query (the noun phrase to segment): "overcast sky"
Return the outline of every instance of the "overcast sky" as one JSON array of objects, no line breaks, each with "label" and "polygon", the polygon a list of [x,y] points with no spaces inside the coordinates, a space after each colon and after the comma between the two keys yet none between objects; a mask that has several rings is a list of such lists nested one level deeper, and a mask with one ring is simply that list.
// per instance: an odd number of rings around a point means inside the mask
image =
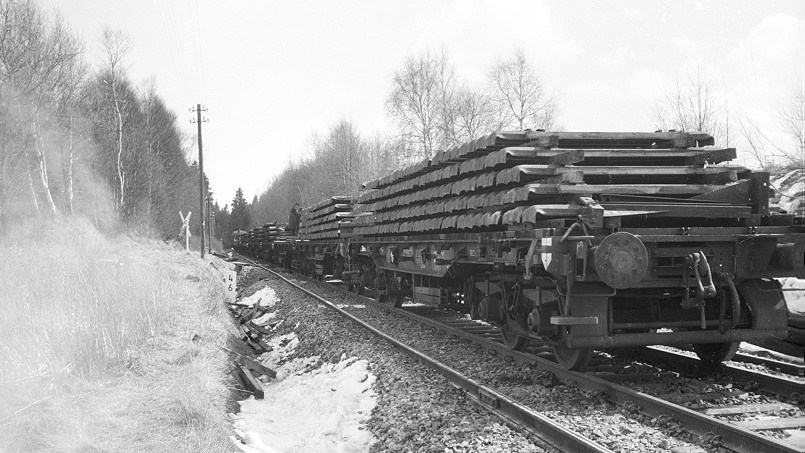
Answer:
[{"label": "overcast sky", "polygon": [[805,1],[468,1],[407,0],[403,1],[315,1],[125,0],[39,0],[45,7],[58,10],[96,56],[99,50],[98,38],[104,25],[123,31],[133,41],[127,64],[132,79],[138,84],[153,76],[160,94],[177,114],[186,133],[196,133],[187,108],[201,102],[209,109],[203,132],[205,169],[220,205],[228,203],[240,185],[250,201],[285,164],[305,153],[313,133],[325,134],[338,120],[347,119],[365,136],[394,132],[384,106],[394,73],[409,55],[444,47],[454,63],[457,76],[471,85],[483,86],[490,65],[520,46],[541,71],[549,91],[556,94],[559,110],[558,125],[569,131],[654,131],[655,125],[650,119],[651,104],[676,80],[701,67],[728,100],[729,109],[749,116],[782,142],[777,118],[782,105],[802,86],[805,67]]}]

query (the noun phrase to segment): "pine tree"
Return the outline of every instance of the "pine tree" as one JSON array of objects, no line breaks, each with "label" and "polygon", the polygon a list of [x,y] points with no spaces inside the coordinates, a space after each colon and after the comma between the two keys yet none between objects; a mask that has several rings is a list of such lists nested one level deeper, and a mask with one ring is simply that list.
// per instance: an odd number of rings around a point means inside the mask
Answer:
[{"label": "pine tree", "polygon": [[239,187],[236,192],[235,196],[232,201],[232,205],[230,219],[230,227],[234,230],[248,230],[251,220],[249,205],[245,199],[242,188]]}]

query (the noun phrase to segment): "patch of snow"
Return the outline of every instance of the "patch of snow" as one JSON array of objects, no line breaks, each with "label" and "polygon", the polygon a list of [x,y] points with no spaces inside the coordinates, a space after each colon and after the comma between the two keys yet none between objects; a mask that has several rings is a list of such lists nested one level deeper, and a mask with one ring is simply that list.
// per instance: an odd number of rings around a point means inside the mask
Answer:
[{"label": "patch of snow", "polygon": [[271,347],[270,351],[264,353],[259,357],[259,361],[264,365],[270,368],[274,368],[287,359],[295,350],[299,343],[299,339],[294,331],[288,334],[274,337],[267,341],[267,345]]},{"label": "patch of snow", "polygon": [[272,288],[265,287],[248,297],[242,299],[238,304],[252,306],[259,303],[260,307],[270,308],[274,306],[278,300],[276,293]]},{"label": "patch of snow", "polygon": [[[375,439],[362,425],[368,419],[376,403],[376,396],[372,388],[376,378],[368,370],[368,360],[343,359],[337,364],[326,363],[319,368],[302,374],[286,375],[264,386],[265,390],[265,400],[256,400],[252,397],[240,402],[241,410],[234,425],[241,442],[236,442],[242,451],[250,453],[301,452],[317,451],[326,452],[366,452]],[[290,362],[302,361],[298,359]]]},{"label": "patch of snow", "polygon": [[783,289],[799,289],[802,291],[784,291],[783,294],[790,313],[795,313],[805,317],[805,280],[794,278],[782,278],[778,279],[781,283]]},{"label": "patch of snow", "polygon": [[772,184],[777,187],[785,187],[789,185],[791,179],[798,175],[798,170],[792,170],[780,177],[771,179]]},{"label": "patch of snow", "polygon": [[235,445],[242,451],[246,453],[280,453],[274,449],[264,444],[259,435],[252,432],[242,432],[241,430],[235,429],[236,436],[230,437]]},{"label": "patch of snow", "polygon": [[367,307],[363,304],[336,304],[336,307],[342,309],[346,309],[351,308],[362,309]]},{"label": "patch of snow", "polygon": [[793,170],[780,177],[771,179],[771,184],[777,193],[777,204],[783,209],[789,213],[799,216],[805,215],[805,172],[802,170]]},{"label": "patch of snow", "polygon": [[740,343],[739,352],[746,353],[757,356],[769,358],[784,362],[802,363],[803,361],[801,357],[797,358],[758,346],[750,343],[744,342]]},{"label": "patch of snow", "polygon": [[266,313],[259,317],[253,320],[252,322],[258,325],[263,326],[267,325],[272,319],[276,318],[276,313],[274,312],[266,312]]}]

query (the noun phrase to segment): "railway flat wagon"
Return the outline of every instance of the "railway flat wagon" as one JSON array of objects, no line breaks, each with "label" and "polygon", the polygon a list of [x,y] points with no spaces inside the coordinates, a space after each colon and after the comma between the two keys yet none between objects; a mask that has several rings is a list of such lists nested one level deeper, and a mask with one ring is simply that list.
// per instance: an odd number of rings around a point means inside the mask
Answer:
[{"label": "railway flat wagon", "polygon": [[[291,237],[281,238],[273,243],[273,248],[287,267],[321,280],[329,274],[337,278],[345,278],[343,272],[350,266],[348,254],[342,252],[342,245],[352,231],[352,221],[356,215],[353,211],[355,197],[343,196],[334,196],[302,210],[298,220],[298,235]],[[292,219],[297,211],[292,211],[291,215]]]},{"label": "railway flat wagon", "polygon": [[299,234],[310,242],[300,248],[306,257],[315,257],[314,274],[340,273],[357,292],[371,287],[379,299],[399,307],[406,297],[422,303],[461,305],[475,318],[497,325],[510,348],[521,349],[534,340],[550,344],[560,365],[578,370],[588,363],[593,349],[661,344],[691,344],[703,362],[716,363],[731,357],[740,342],[786,337],[787,309],[776,277],[805,277],[805,230],[800,219],[769,206],[769,175],[728,163],[737,156],[734,148],[715,147],[710,135],[678,132],[634,133],[591,133],[524,131],[493,133],[365,184],[355,206],[331,199],[309,209]]}]

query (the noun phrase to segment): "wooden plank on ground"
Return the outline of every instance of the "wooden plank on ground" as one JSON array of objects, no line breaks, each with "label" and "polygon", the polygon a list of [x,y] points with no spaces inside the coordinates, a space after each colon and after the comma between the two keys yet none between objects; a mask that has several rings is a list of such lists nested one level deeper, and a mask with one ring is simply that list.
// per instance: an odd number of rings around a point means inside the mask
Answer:
[{"label": "wooden plank on ground", "polygon": [[246,327],[262,335],[269,335],[271,334],[270,330],[266,329],[265,327],[255,323],[253,321],[249,321],[251,322],[245,323]]},{"label": "wooden plank on ground", "polygon": [[238,374],[242,383],[247,390],[253,394],[256,399],[264,399],[264,392],[261,384],[251,373],[248,368],[242,365],[238,365]]},{"label": "wooden plank on ground", "polygon": [[263,365],[259,362],[248,357],[247,356],[239,355],[236,359],[239,364],[247,367],[253,370],[261,375],[266,375],[272,379],[276,379],[276,371],[273,370]]}]

